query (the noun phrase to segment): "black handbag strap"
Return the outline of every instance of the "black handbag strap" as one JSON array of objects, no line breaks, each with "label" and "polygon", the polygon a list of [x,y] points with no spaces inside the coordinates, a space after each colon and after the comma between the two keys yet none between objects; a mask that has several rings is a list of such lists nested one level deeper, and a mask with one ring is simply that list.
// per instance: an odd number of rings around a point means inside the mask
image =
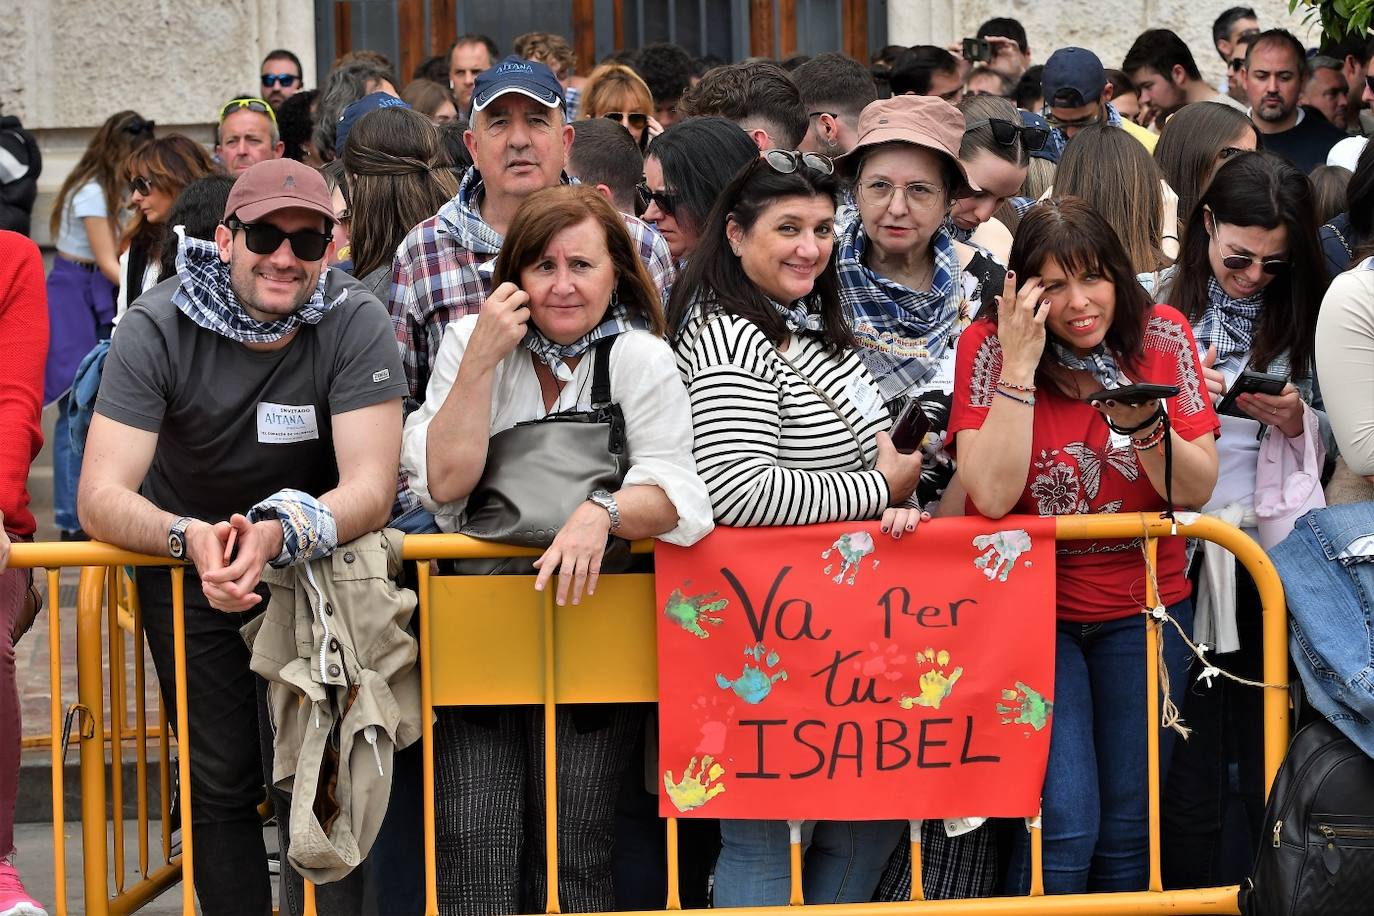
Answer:
[{"label": "black handbag strap", "polygon": [[610,377],[610,354],[618,335],[596,341],[592,346],[594,363],[591,396],[591,404],[593,408],[609,405],[612,401]]}]

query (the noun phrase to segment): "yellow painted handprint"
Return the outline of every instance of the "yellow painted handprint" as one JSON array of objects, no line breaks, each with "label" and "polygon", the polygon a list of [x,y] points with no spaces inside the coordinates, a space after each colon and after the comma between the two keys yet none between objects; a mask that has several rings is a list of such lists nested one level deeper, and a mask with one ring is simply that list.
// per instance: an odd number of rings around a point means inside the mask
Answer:
[{"label": "yellow painted handprint", "polygon": [[[708,755],[701,759],[700,767],[697,769],[697,757],[692,757],[684,771],[681,782],[674,782],[671,771],[665,771],[663,777],[664,785],[670,799],[679,811],[685,812],[700,808],[713,798],[725,791],[726,786],[719,783],[711,784],[724,775],[724,769],[719,763],[715,763],[712,756]],[[697,770],[694,776],[693,769]]]},{"label": "yellow painted handprint", "polygon": [[932,666],[919,677],[920,694],[915,697],[903,695],[898,700],[899,706],[904,709],[910,709],[917,705],[938,709],[944,699],[950,695],[956,682],[962,675],[964,670],[961,666],[954,669],[948,676],[945,672],[950,662],[949,652],[943,649],[937,651],[929,647],[915,655],[918,663],[923,661]]}]

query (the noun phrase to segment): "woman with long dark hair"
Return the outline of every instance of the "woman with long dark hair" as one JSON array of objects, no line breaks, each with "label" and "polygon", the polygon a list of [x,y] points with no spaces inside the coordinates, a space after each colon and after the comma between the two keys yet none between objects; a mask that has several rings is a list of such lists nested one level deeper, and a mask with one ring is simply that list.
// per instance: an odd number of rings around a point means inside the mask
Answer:
[{"label": "woman with long dark hair", "polygon": [[1166,181],[1178,196],[1178,215],[1181,222],[1186,223],[1212,176],[1221,163],[1241,152],[1254,151],[1258,146],[1258,131],[1245,113],[1227,105],[1215,102],[1200,102],[1187,105],[1167,120],[1153,155]]},{"label": "woman with long dark hair", "polygon": [[[1185,319],[1172,307],[1152,304],[1113,229],[1097,212],[1077,198],[1054,198],[1031,207],[1017,232],[1002,297],[971,326],[960,345],[951,431],[956,437],[959,475],[974,510],[994,520],[1012,512],[1044,516],[1197,508],[1208,500],[1218,474],[1213,439],[1217,425]],[[1057,619],[1052,737],[1042,798],[1044,887],[1047,893],[1144,890],[1148,871],[1145,620],[1140,609],[1149,575],[1156,579],[1160,604],[1187,631],[1192,618],[1182,539],[1161,542],[1153,570],[1147,569],[1140,539],[1061,547],[1057,562]],[[1100,393],[1133,382],[1175,385],[1179,392],[1166,400],[1131,405]],[[1008,880],[1011,893],[1026,893],[1031,875],[1028,833],[1018,830]],[[1163,642],[1172,694],[1180,691],[1188,650],[1168,627]],[[1167,729],[1159,738],[1163,761],[1171,744]]]},{"label": "woman with long dark hair", "polygon": [[644,181],[636,190],[644,207],[643,220],[654,224],[666,242],[675,261],[682,265],[696,247],[711,211],[723,190],[740,170],[758,157],[758,149],[745,131],[732,121],[722,117],[694,117],[673,125],[652,141],[644,160]]},{"label": "woman with long dark hair", "polygon": [[[1309,180],[1286,161],[1267,153],[1238,153],[1217,168],[1185,226],[1176,272],[1167,297],[1192,323],[1211,399],[1220,400],[1246,369],[1279,378],[1280,394],[1241,394],[1223,417],[1217,448],[1221,470],[1217,488],[1202,510],[1259,536],[1256,491],[1261,452],[1276,435],[1295,442],[1306,434],[1313,393],[1316,316],[1329,281],[1318,242],[1314,204]],[[1244,813],[1231,821],[1249,826],[1248,846],[1258,842],[1263,809],[1262,755],[1256,723],[1260,715],[1260,692],[1222,682],[1211,688],[1190,690],[1187,709],[1197,732],[1178,752],[1173,783],[1164,794],[1165,880],[1173,886],[1212,886],[1220,880],[1221,839],[1232,766],[1238,767]],[[1197,638],[1213,647],[1226,669],[1253,680],[1262,678],[1261,607],[1252,580],[1228,552],[1204,544],[1197,596]],[[1233,748],[1222,741],[1235,735]]]},{"label": "woman with long dark hair", "polygon": [[130,155],[123,169],[135,215],[122,240],[119,261],[121,275],[116,312],[123,313],[142,293],[160,280],[159,262],[164,241],[170,233],[168,219],[178,196],[193,181],[219,172],[213,160],[203,146],[183,135],[173,134],[144,144]]},{"label": "woman with long dark hair", "polygon": [[120,280],[119,254],[120,214],[125,186],[122,170],[132,151],[153,138],[153,124],[133,111],[120,111],[105,121],[55,196],[50,227],[57,251],[47,282],[50,340],[44,378],[44,405],[63,398],[54,434],[54,518],[62,539],[82,537],[75,507],[79,465],[73,454],[68,433],[65,397],[80,363],[101,336],[107,336],[115,314],[115,290]]},{"label": "woman with long dark hair", "polygon": [[[773,150],[758,156],[723,190],[670,301],[669,327],[674,330],[677,361],[691,397],[696,465],[709,492],[716,522],[735,526],[792,525],[882,518],[882,528],[896,537],[915,530],[922,511],[909,502],[920,478],[921,456],[899,454],[886,432],[891,422],[878,389],[859,352],[841,301],[834,254],[835,182],[831,160],[815,154]],[[806,821],[800,827],[805,854],[804,895],[812,903],[869,902],[888,859],[907,826],[905,821],[860,822]],[[789,899],[789,827],[786,821],[722,820],[722,849],[715,869],[714,902],[718,907],[786,905]]]}]

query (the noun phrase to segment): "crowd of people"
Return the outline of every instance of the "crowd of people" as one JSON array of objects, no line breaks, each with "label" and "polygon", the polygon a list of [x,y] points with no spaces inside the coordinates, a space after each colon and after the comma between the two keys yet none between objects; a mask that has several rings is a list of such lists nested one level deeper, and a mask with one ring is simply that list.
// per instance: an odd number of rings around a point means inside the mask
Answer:
[{"label": "crowd of people", "polygon": [[[1217,17],[1213,38],[1227,78],[1208,84],[1189,46],[1168,29],[1145,30],[1114,69],[1089,48],[1059,46],[1039,64],[1018,21],[993,18],[958,48],[889,46],[864,63],[838,53],[727,64],[664,43],[614,54],[582,76],[566,39],[543,32],[521,36],[506,57],[488,37],[466,34],[404,82],[381,54],[351,52],[312,90],[294,53],[274,50],[261,64],[261,92],[233,97],[217,110],[213,150],[124,110],[106,120],[57,194],[51,225],[56,256],[45,284],[20,189],[1,198],[0,331],[11,358],[0,399],[0,571],[11,542],[35,536],[24,480],[41,443],[39,407],[56,403],[54,523],[62,539],[91,538],[188,562],[185,608],[194,833],[196,893],[204,913],[270,913],[272,894],[258,808],[267,781],[278,810],[284,911],[300,912],[302,861],[291,849],[313,826],[294,822],[277,715],[241,627],[277,604],[282,569],[322,596],[378,573],[368,532],[487,532],[550,516],[539,560],[516,567],[565,606],[595,593],[600,575],[632,568],[625,542],[648,537],[690,546],[714,528],[875,520],[891,538],[914,537],[932,516],[1202,511],[1274,545],[1307,507],[1372,501],[1374,252],[1374,40],[1358,35],[1314,49],[1238,6]],[[1145,889],[1148,859],[1144,581],[1153,579],[1170,618],[1215,654],[1202,660],[1167,629],[1160,664],[1192,739],[1160,738],[1166,887],[1237,884],[1259,840],[1263,793],[1257,689],[1195,677],[1212,662],[1258,680],[1262,646],[1257,588],[1229,553],[1166,539],[1151,562],[1136,538],[1059,547],[1053,729],[1043,799],[1043,876],[1049,894]],[[440,709],[434,731],[439,910],[475,914],[542,911],[545,896],[543,713],[526,707]],[[662,835],[643,759],[653,753],[652,709],[569,706],[557,711],[558,890],[564,911],[658,908],[666,886]],[[422,911],[420,747],[385,719],[349,734],[363,766],[384,770],[385,818],[358,818],[351,873],[319,886],[320,913]],[[683,826],[682,899],[690,906],[786,905],[792,832],[787,822],[728,820]],[[908,899],[913,875],[906,820],[802,823],[808,904]],[[923,824],[919,877],[927,900],[1025,893],[1030,886],[1030,838],[1022,822],[976,819]],[[28,574],[8,569],[0,578],[0,854],[10,854],[20,732],[13,646],[36,611]],[[135,579],[149,646],[167,704],[174,702],[173,581],[166,569],[139,568]],[[317,653],[300,661],[306,680],[346,686],[374,653],[321,596]],[[0,118],[6,184],[36,177],[37,151]],[[0,914],[42,914],[7,857],[0,857]],[[918,443],[894,443],[894,420],[917,410],[928,430]]]}]

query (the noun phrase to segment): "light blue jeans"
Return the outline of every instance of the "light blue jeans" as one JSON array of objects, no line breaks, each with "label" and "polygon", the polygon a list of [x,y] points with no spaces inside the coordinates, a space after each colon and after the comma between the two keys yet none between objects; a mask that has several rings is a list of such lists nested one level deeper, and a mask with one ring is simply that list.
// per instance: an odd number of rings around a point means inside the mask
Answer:
[{"label": "light blue jeans", "polygon": [[[908,821],[804,821],[802,828],[803,865],[802,870],[804,901],[809,904],[870,903],[889,858],[908,828]],[[713,901],[715,907],[762,906],[787,906],[790,896],[790,833],[787,821],[755,820],[721,820],[722,847],[715,869]]]}]

